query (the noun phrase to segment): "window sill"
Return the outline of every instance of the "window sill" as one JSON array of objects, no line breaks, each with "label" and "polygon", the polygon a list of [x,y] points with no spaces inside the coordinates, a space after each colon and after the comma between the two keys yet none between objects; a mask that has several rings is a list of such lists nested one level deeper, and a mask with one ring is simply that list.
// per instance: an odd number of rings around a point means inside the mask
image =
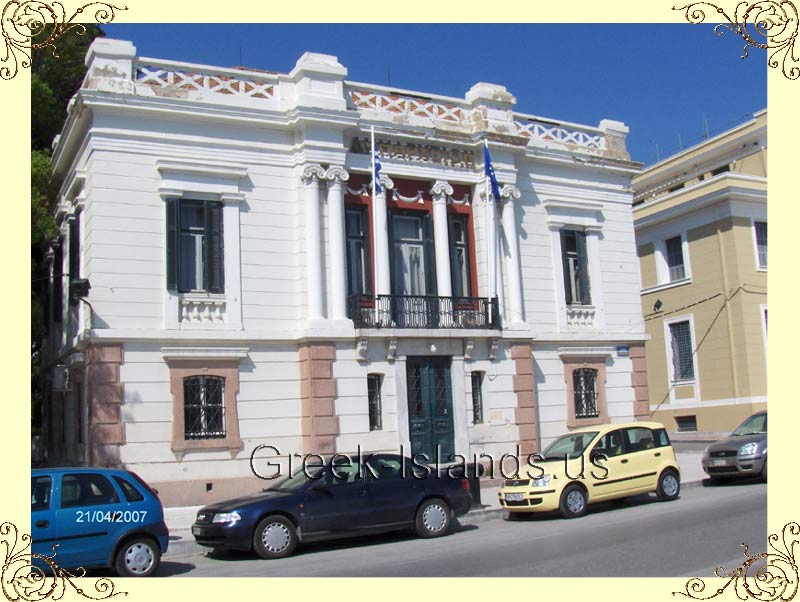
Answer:
[{"label": "window sill", "polygon": [[661,291],[682,286],[687,285],[692,283],[692,278],[688,277],[683,279],[657,285],[652,287],[641,289],[640,294],[643,295]]},{"label": "window sill", "polygon": [[194,450],[217,451],[228,450],[232,458],[235,457],[242,448],[243,442],[239,437],[229,436],[225,438],[180,440],[172,442],[171,448],[180,462],[187,451]]}]

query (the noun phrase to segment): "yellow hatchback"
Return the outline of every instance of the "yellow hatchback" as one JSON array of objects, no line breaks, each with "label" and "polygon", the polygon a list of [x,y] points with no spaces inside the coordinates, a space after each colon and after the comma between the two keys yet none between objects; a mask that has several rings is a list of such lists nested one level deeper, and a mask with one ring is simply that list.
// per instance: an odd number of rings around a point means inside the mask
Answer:
[{"label": "yellow hatchback", "polygon": [[680,476],[679,467],[664,426],[658,423],[638,422],[634,423],[600,425],[578,429],[556,439],[540,454],[522,460],[519,472],[512,478],[506,479],[499,493],[500,505],[508,511],[507,520],[515,519],[520,513],[559,511],[564,518],[575,518],[585,514],[588,504],[652,492],[661,500],[671,500],[678,497],[680,489]]}]

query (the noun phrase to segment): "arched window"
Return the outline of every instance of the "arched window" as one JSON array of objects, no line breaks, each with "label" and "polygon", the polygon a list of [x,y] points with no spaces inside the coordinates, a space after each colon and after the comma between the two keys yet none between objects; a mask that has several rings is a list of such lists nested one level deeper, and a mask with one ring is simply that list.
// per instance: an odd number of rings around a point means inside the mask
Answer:
[{"label": "arched window", "polygon": [[225,425],[224,378],[217,376],[207,376],[198,375],[183,378],[184,398],[184,426],[186,439],[217,439],[226,437]]},{"label": "arched window", "polygon": [[584,418],[593,418],[599,416],[596,384],[598,370],[591,368],[580,368],[573,371],[573,387],[575,410],[575,416],[577,419]]}]

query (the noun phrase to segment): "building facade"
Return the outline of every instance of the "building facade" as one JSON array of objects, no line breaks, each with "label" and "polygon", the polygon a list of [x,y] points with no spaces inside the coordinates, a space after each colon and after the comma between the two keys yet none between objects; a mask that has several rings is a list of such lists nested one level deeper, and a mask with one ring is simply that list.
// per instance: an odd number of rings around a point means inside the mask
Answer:
[{"label": "building facade", "polygon": [[[478,83],[461,100],[346,81],[347,70],[332,56],[306,53],[289,74],[212,67],[138,57],[131,43],[98,38],[87,53],[88,72],[54,150],[54,174],[61,186],[57,213],[62,235],[53,249],[53,325],[49,345],[55,383],[47,421],[50,462],[125,465],[156,486],[167,504],[199,504],[264,486],[252,473],[274,455],[284,472],[292,456],[389,450],[437,457],[532,453],[572,427],[604,421],[631,420],[648,412],[639,275],[631,213],[631,178],[638,168],[625,151],[625,124],[605,119],[595,128],[514,112],[515,98],[501,85]],[[487,143],[500,185],[499,200],[486,191],[483,144]],[[371,138],[373,130],[381,169],[373,196]]]},{"label": "building facade", "polygon": [[642,305],[647,334],[647,370],[652,416],[673,431],[728,432],[754,411],[767,407],[767,110],[763,110],[742,124],[643,170],[635,179],[634,219],[642,279]]}]

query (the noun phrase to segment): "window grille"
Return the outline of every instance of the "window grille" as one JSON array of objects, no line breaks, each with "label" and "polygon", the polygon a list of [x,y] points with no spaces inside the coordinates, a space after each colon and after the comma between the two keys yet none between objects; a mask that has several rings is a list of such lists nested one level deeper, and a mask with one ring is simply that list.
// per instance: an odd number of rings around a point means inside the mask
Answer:
[{"label": "window grille", "polygon": [[695,378],[692,354],[693,349],[689,322],[685,321],[669,325],[671,339],[673,371],[673,380],[690,380]]},{"label": "window grille", "polygon": [[382,430],[381,384],[382,378],[380,374],[368,374],[367,378],[368,394],[368,399],[369,421],[370,431],[378,430]]},{"label": "window grille", "polygon": [[224,378],[215,376],[192,376],[184,379],[184,421],[186,439],[210,439],[226,437],[225,424],[224,385]]},{"label": "window grille", "polygon": [[574,392],[575,414],[575,418],[591,418],[598,417],[599,413],[597,405],[597,393],[596,388],[597,370],[589,368],[581,368],[573,371],[573,386]]},{"label": "window grille", "polygon": [[471,387],[473,411],[473,424],[478,424],[484,422],[483,413],[482,386],[483,374],[474,370],[471,374]]}]

